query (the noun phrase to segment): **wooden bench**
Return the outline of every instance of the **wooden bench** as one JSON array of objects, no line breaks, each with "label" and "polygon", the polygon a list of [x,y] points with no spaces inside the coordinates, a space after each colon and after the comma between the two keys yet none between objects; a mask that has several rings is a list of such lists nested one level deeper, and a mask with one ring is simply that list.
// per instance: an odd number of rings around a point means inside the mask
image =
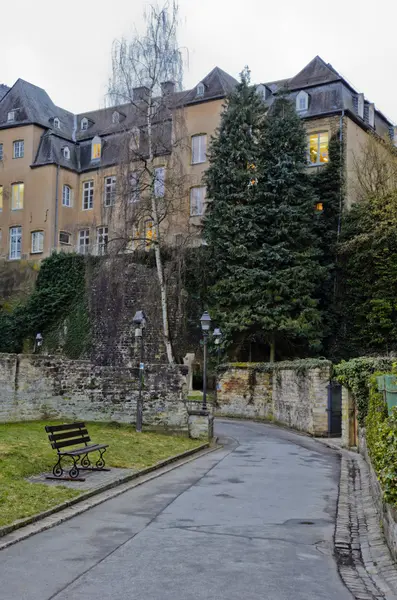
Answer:
[{"label": "wooden bench", "polygon": [[[53,449],[57,450],[58,460],[53,469],[53,477],[49,476],[46,479],[60,479],[78,481],[85,481],[85,479],[79,478],[80,470],[107,471],[110,469],[105,469],[105,462],[103,455],[109,444],[90,444],[91,440],[84,422],[77,423],[66,424],[51,426],[46,426],[45,429],[48,434],[49,440]],[[62,477],[64,470],[62,467],[62,460],[70,457],[73,461],[73,465],[69,471],[69,477]],[[88,455],[95,451],[99,452],[99,457],[95,464],[95,467],[92,466]],[[71,447],[79,445],[78,449]]]}]

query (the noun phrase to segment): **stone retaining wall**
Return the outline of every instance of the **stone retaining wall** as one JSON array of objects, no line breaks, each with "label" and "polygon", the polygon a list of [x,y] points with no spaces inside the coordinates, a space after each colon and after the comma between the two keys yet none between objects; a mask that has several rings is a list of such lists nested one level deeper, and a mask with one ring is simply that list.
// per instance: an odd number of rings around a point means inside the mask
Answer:
[{"label": "stone retaining wall", "polygon": [[229,365],[220,375],[218,383],[216,414],[223,416],[230,416],[250,418],[257,417],[276,421],[286,425],[311,434],[319,436],[327,435],[328,427],[327,401],[328,395],[327,387],[330,379],[331,365],[330,361],[318,361],[319,366],[305,369],[294,368],[293,363],[277,363],[273,368],[269,367],[263,371],[260,366],[254,364],[238,365]]},{"label": "stone retaining wall", "polygon": [[[90,361],[70,360],[53,356],[0,354],[0,422],[59,418],[134,423],[135,419],[139,382],[139,369],[92,365]],[[188,432],[188,413],[184,402],[187,392],[186,377],[188,369],[184,366],[172,366],[161,364],[146,365],[143,393],[143,415],[144,425],[156,428]]]}]

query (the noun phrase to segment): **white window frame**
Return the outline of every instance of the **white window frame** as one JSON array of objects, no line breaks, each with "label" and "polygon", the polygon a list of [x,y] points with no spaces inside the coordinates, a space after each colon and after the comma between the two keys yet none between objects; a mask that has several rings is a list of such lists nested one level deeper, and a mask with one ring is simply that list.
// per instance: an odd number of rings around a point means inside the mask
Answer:
[{"label": "white window frame", "polygon": [[[307,135],[308,144],[307,147],[308,166],[322,166],[328,164],[328,162],[320,162],[320,136],[326,134],[328,138],[328,158],[329,156],[329,131],[316,131],[314,132],[309,132]],[[310,137],[317,136],[317,162],[311,162],[310,155]]]},{"label": "white window frame", "polygon": [[31,254],[43,253],[44,247],[44,231],[40,230],[36,230],[38,231],[32,231],[31,234]]},{"label": "white window frame", "polygon": [[116,111],[114,111],[112,115],[112,123],[114,124],[118,124],[120,121],[120,113],[119,113]]},{"label": "white window frame", "polygon": [[73,193],[72,187],[67,184],[63,184],[62,197],[62,206],[68,207],[72,207]]},{"label": "white window frame", "polygon": [[166,171],[165,166],[159,166],[154,169],[154,197],[160,198],[165,196],[165,181]]},{"label": "white window frame", "polygon": [[60,122],[59,118],[55,117],[53,121],[53,124],[54,128],[60,129]]},{"label": "white window frame", "polygon": [[81,119],[80,127],[82,131],[86,131],[88,128],[88,119],[84,117],[84,118]]},{"label": "white window frame", "polygon": [[24,140],[16,140],[14,141],[13,142],[13,157],[14,159],[23,158],[24,156]]},{"label": "white window frame", "polygon": [[108,227],[106,226],[102,226],[97,228],[97,254],[100,256],[105,255],[107,251],[108,239]]},{"label": "white window frame", "polygon": [[196,92],[197,97],[203,97],[205,92],[205,87],[203,83],[200,83],[197,85]]},{"label": "white window frame", "polygon": [[9,229],[9,260],[18,260],[21,258],[22,250],[22,226],[14,226]]},{"label": "white window frame", "polygon": [[133,204],[139,202],[140,198],[139,179],[139,173],[136,171],[134,171],[130,173],[130,186],[129,203]]},{"label": "white window frame", "polygon": [[116,198],[116,191],[117,179],[115,175],[111,175],[104,178],[104,206],[107,207],[114,205]]},{"label": "white window frame", "polygon": [[94,186],[94,180],[88,180],[83,182],[82,199],[82,210],[93,210]]},{"label": "white window frame", "polygon": [[[100,137],[99,136],[95,136],[92,141],[91,144],[91,161],[98,161],[101,159],[102,155],[102,142]],[[99,156],[95,156],[94,154],[94,150],[96,146],[99,146]]]},{"label": "white window frame", "polygon": [[190,189],[190,217],[201,216],[204,214],[204,206],[206,194],[206,186],[195,186]]},{"label": "white window frame", "polygon": [[207,158],[206,159],[207,139],[207,134],[197,134],[192,136],[191,143],[191,160],[192,164],[201,164],[206,162]]},{"label": "white window frame", "polygon": [[296,111],[299,112],[303,112],[308,110],[309,104],[309,95],[304,91],[300,91],[297,96],[296,99]]},{"label": "white window frame", "polygon": [[63,149],[63,155],[66,160],[70,160],[70,150],[68,146],[65,146]]},{"label": "white window frame", "polygon": [[[11,184],[11,209],[12,211],[17,210],[22,210],[24,206],[24,183],[22,182],[15,182]],[[14,206],[14,187],[18,185],[18,192],[16,196],[17,197],[17,201]]]},{"label": "white window frame", "polygon": [[16,111],[14,110],[12,110],[8,112],[7,117],[7,122],[11,122],[15,121]]},{"label": "white window frame", "polygon": [[90,240],[89,242],[90,234],[90,230],[88,229],[84,229],[79,231],[78,242],[78,253],[84,255],[89,254],[89,250]]},{"label": "white window frame", "polygon": [[[60,245],[68,245],[68,246],[72,245],[72,234],[66,231],[61,230],[59,233],[59,241]],[[68,236],[68,240],[67,242],[63,241],[61,241],[61,235],[64,234]]]},{"label": "white window frame", "polygon": [[0,143],[0,161],[2,161],[4,157],[4,152],[3,143]]},{"label": "white window frame", "polygon": [[129,147],[130,151],[135,152],[139,149],[140,141],[140,129],[136,127],[133,127],[131,131],[131,136],[129,142]]}]

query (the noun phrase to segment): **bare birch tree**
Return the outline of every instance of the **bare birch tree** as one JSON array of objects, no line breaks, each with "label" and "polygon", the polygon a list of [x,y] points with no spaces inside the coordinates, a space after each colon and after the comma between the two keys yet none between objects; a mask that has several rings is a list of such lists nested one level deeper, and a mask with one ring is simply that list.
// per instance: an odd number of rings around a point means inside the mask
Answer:
[{"label": "bare birch tree", "polygon": [[[178,5],[172,0],[161,7],[151,6],[145,14],[146,32],[141,36],[137,31],[131,40],[123,39],[114,41],[112,53],[112,75],[109,83],[108,96],[115,109],[114,118],[123,122],[123,131],[118,138],[119,164],[117,182],[117,202],[113,211],[114,240],[108,239],[113,249],[128,251],[143,248],[153,247],[160,293],[163,337],[169,363],[174,363],[174,355],[171,343],[166,272],[164,264],[164,249],[168,246],[175,223],[181,220],[186,212],[187,177],[184,171],[185,141],[182,95],[174,90],[181,90],[183,69],[182,54],[177,42]],[[179,223],[181,231],[188,231],[188,225]]]}]

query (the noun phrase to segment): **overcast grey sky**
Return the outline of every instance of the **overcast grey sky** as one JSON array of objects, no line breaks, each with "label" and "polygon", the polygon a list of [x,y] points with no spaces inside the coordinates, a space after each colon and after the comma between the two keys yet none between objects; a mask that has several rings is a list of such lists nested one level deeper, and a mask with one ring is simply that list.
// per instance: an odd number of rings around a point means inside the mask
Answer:
[{"label": "overcast grey sky", "polygon": [[[293,76],[317,54],[330,63],[360,91],[391,119],[397,121],[396,91],[397,37],[394,33],[394,24],[397,19],[397,3],[392,0],[354,0],[336,0],[327,3],[290,0],[269,1],[263,0],[180,0],[180,45],[189,49],[189,63],[185,69],[185,87],[192,87],[217,64],[236,78],[246,63],[251,68],[253,80],[258,83]],[[2,31],[0,38],[0,82],[11,85],[20,77],[46,89],[56,104],[75,112],[93,110],[102,106],[110,67],[110,54],[112,39],[132,33],[134,25],[141,28],[144,0],[114,0],[110,1],[72,0],[65,2],[45,0],[20,0],[16,3],[3,1],[1,8]]]}]

